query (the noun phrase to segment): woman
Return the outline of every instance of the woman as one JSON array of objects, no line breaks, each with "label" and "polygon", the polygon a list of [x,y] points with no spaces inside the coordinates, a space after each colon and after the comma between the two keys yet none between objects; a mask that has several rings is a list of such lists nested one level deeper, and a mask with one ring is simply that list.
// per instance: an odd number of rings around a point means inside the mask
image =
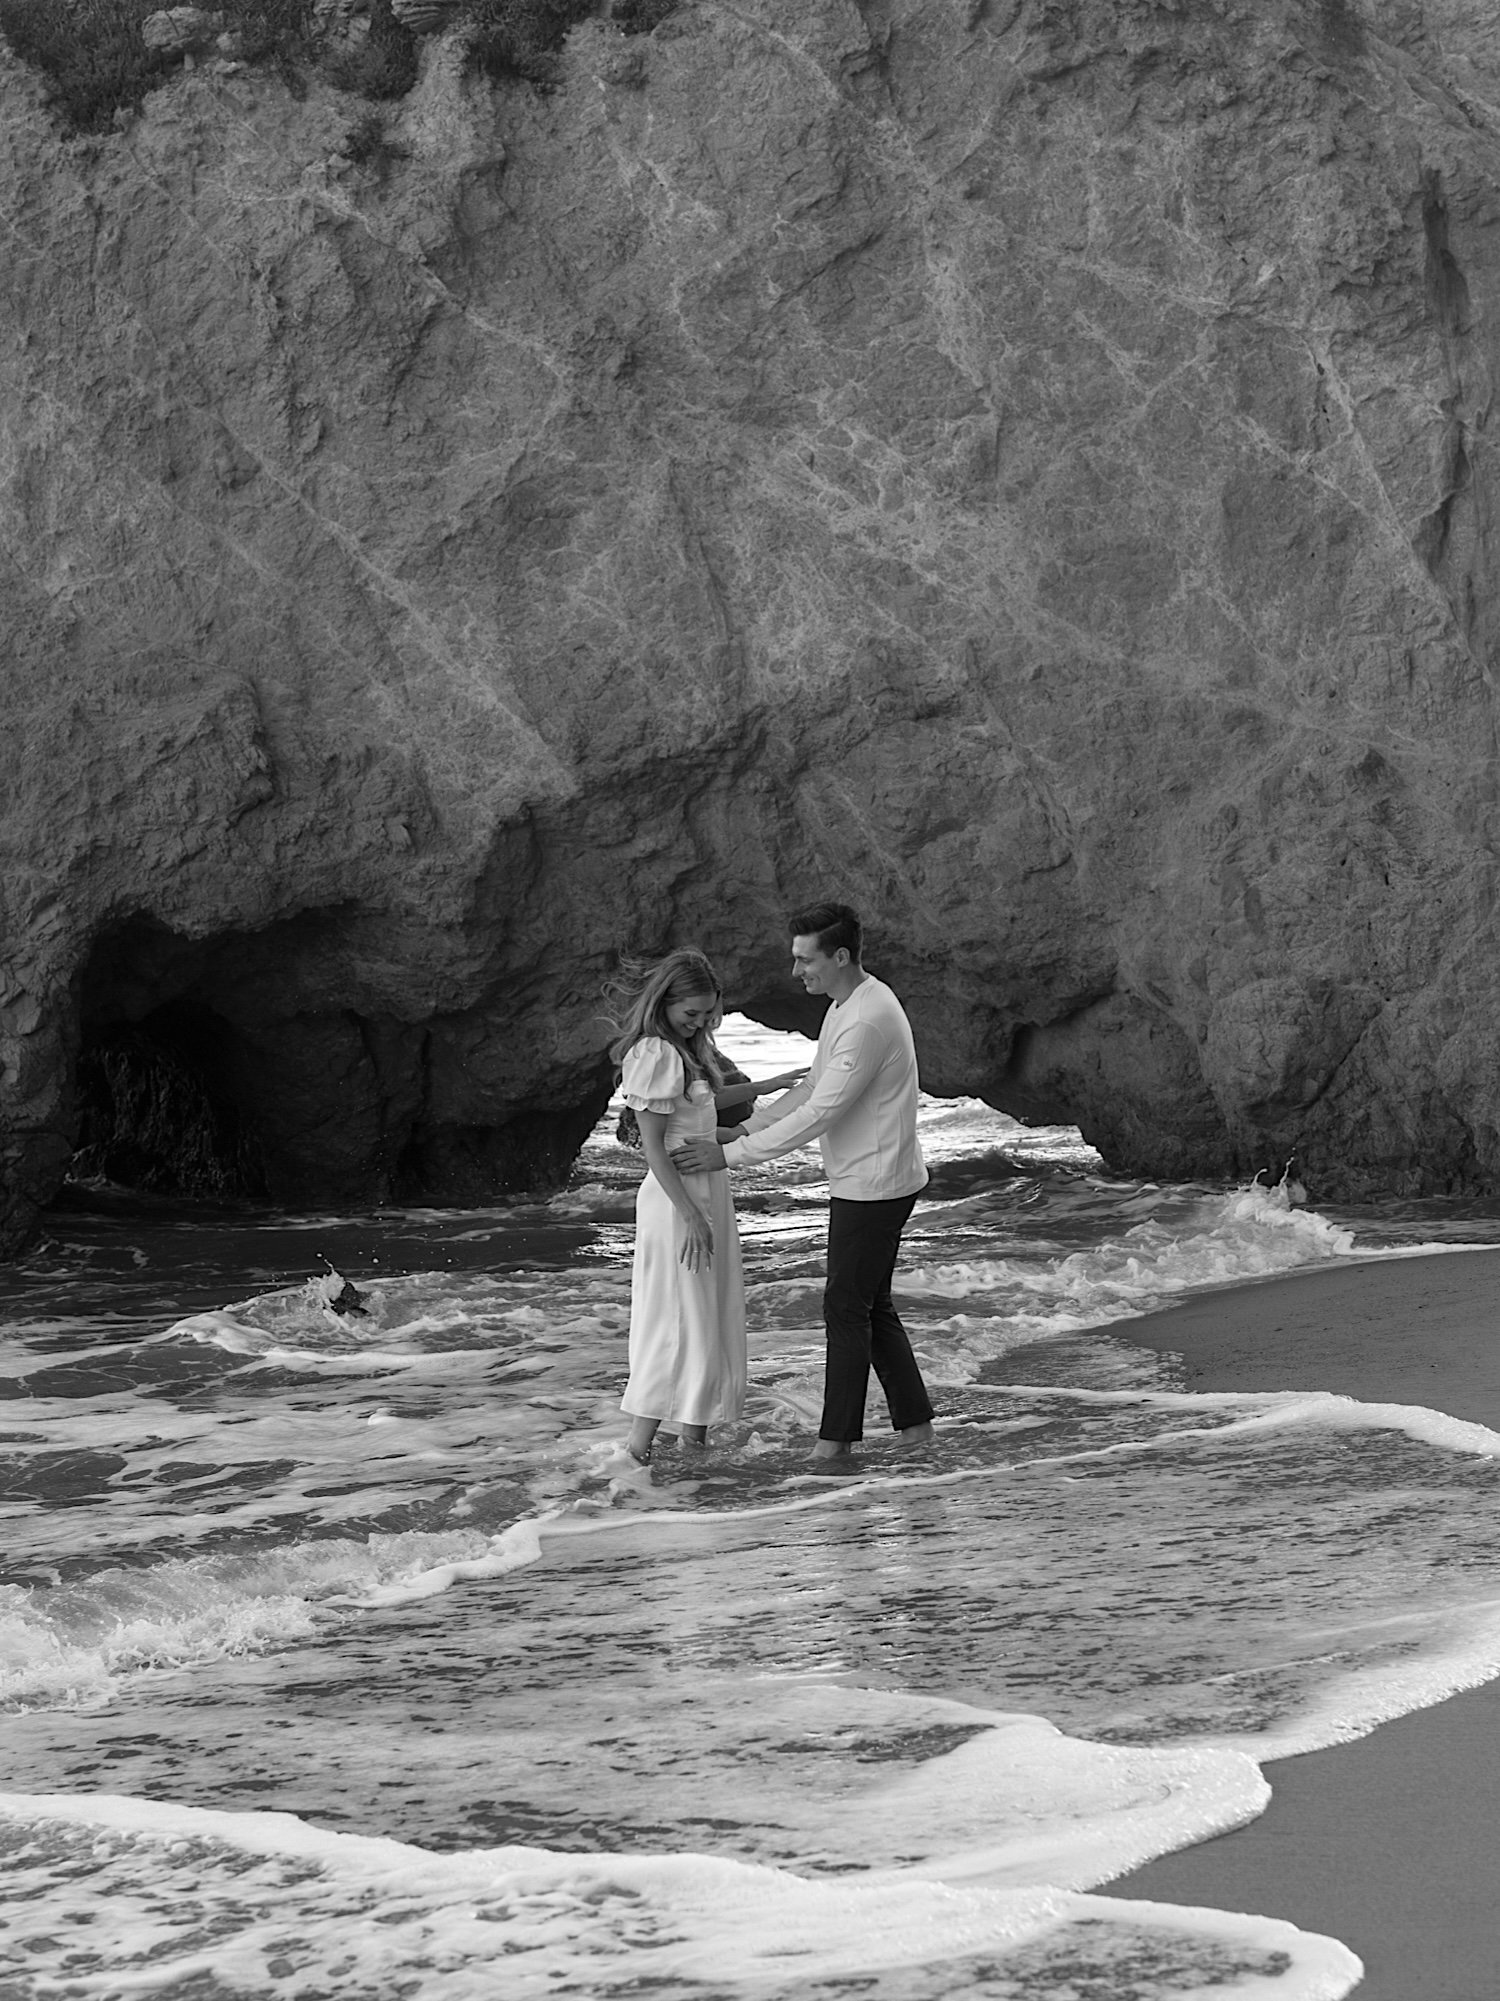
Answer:
[{"label": "woman", "polygon": [[688,1444],[703,1445],[711,1422],[733,1422],[742,1411],[746,1382],[744,1295],[738,1236],[727,1175],[709,1173],[681,1175],[671,1160],[671,1149],[690,1136],[714,1137],[718,1099],[731,1104],[794,1080],[790,1077],[726,1085],[710,1038],[721,1009],[720,984],[708,959],[695,949],[680,949],[654,964],[626,961],[610,989],[622,1028],[610,1051],[621,1070],[622,1096],[636,1116],[648,1172],[637,1194],[629,1344],[630,1375],[621,1407],[632,1420],[627,1449],[640,1464],[648,1463],[658,1427],[669,1420]]}]

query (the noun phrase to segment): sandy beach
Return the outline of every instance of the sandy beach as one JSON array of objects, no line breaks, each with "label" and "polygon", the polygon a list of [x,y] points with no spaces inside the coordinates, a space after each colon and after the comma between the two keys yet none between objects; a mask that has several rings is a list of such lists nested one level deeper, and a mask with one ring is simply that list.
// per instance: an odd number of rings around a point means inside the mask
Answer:
[{"label": "sandy beach", "polygon": [[[1382,1726],[1351,1744],[1266,1765],[1274,1796],[1266,1813],[1250,1826],[1162,1859],[1107,1886],[1109,1894],[1273,1915],[1343,1940],[1366,1964],[1358,2001],[1492,2001],[1500,1987],[1500,1684],[1500,1679]],[[1186,1387],[1198,1390],[1323,1390],[1369,1402],[1421,1405],[1500,1429],[1500,1251],[1485,1250],[1372,1263],[1271,1281],[1120,1325],[1128,1339],[1182,1356]]]}]

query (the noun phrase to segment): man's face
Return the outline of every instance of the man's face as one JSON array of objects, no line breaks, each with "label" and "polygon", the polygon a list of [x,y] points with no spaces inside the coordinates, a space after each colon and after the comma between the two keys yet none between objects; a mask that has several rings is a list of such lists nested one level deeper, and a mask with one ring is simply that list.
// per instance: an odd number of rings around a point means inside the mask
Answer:
[{"label": "man's face", "polygon": [[848,952],[842,947],[831,956],[820,950],[816,934],[795,936],[792,941],[792,976],[802,983],[809,995],[825,994],[831,991],[829,983],[848,963]]}]

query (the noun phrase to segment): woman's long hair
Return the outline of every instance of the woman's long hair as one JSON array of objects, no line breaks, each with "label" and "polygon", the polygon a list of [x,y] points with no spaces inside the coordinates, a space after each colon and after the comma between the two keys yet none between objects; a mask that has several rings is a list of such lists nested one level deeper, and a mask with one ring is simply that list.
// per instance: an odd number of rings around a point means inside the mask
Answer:
[{"label": "woman's long hair", "polygon": [[682,1054],[688,1083],[704,1077],[717,1089],[722,1081],[708,1025],[686,1039],[673,1030],[665,1011],[670,1004],[701,995],[720,1001],[722,987],[708,958],[696,948],[680,948],[656,963],[622,956],[618,970],[603,992],[611,1011],[607,1018],[620,1031],[608,1050],[618,1070],[628,1050],[644,1036],[659,1036]]}]

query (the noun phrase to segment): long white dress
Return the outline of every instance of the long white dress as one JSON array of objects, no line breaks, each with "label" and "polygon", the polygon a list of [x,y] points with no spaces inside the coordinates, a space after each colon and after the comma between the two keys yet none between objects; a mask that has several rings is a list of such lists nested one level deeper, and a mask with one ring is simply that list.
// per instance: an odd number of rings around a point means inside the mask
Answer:
[{"label": "long white dress", "polygon": [[[745,1303],[740,1249],[728,1176],[723,1172],[683,1175],[685,1187],[711,1220],[715,1247],[711,1262],[692,1272],[680,1261],[687,1228],[654,1174],[648,1172],[637,1193],[629,1343],[630,1374],[621,1407],[628,1415],[694,1425],[734,1421],[742,1411],[746,1386]],[[668,1041],[644,1036],[626,1053],[622,1068],[622,1096],[631,1108],[669,1114],[665,1140],[669,1150],[690,1137],[713,1137],[717,1125],[711,1085],[701,1078],[687,1089],[683,1057]]]}]

